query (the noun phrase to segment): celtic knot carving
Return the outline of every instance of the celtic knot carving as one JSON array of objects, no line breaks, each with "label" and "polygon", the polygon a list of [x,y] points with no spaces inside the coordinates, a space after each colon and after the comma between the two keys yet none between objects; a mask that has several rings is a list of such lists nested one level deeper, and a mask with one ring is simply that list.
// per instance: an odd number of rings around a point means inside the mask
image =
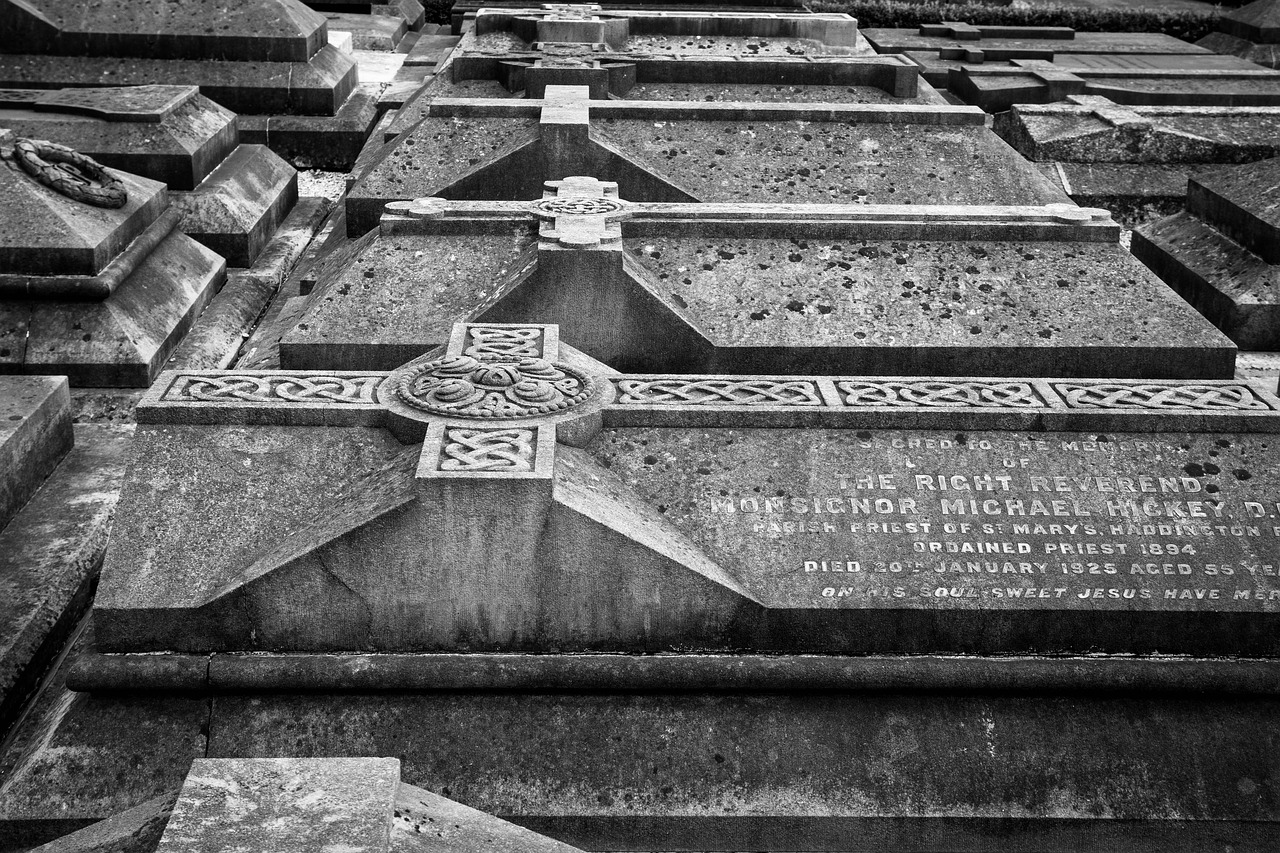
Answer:
[{"label": "celtic knot carving", "polygon": [[1192,409],[1204,411],[1227,410],[1270,410],[1269,406],[1246,385],[1214,385],[1145,383],[1139,384],[1101,383],[1079,384],[1054,382],[1053,386],[1072,408],[1138,408],[1158,410]]},{"label": "celtic knot carving", "polygon": [[555,364],[540,358],[499,355],[480,356],[456,355],[428,362],[404,372],[395,386],[400,401],[425,412],[459,418],[505,419],[540,416],[565,410],[587,399],[593,390],[593,381],[585,374],[564,364]]},{"label": "celtic knot carving", "polygon": [[534,452],[534,429],[509,429],[489,430],[458,428],[448,428],[445,433],[438,470],[475,472],[480,471],[509,472],[532,471]]},{"label": "celtic knot carving", "polygon": [[384,376],[300,376],[237,374],[222,376],[178,376],[160,399],[168,401],[191,402],[225,402],[232,401],[270,403],[292,402],[299,403],[324,402],[342,404],[362,404],[375,402],[375,393]]},{"label": "celtic knot carving", "polygon": [[913,382],[864,380],[837,382],[845,404],[851,406],[933,407],[1028,408],[1043,407],[1045,404],[1029,383],[1013,381],[955,381],[931,379]]},{"label": "celtic knot carving", "polygon": [[819,406],[823,404],[816,383],[802,380],[687,380],[679,379],[637,380],[624,379],[615,381],[619,393],[616,403],[707,404]]},{"label": "celtic knot carving", "polygon": [[542,351],[541,347],[542,329],[538,327],[512,328],[471,326],[468,331],[472,343],[464,351],[465,355],[477,357],[492,355],[514,357],[539,357]]},{"label": "celtic knot carving", "polygon": [[567,215],[586,216],[604,215],[624,210],[625,206],[621,201],[607,198],[574,196],[546,198],[533,202],[532,207],[535,214],[551,218]]}]

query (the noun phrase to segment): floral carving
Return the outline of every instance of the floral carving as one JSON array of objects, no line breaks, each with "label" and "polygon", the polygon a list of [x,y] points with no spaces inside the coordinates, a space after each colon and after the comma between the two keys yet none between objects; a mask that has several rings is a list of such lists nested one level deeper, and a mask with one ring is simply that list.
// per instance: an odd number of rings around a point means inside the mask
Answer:
[{"label": "floral carving", "polygon": [[592,380],[581,372],[562,364],[554,364],[542,358],[529,357],[453,355],[423,364],[402,374],[395,391],[402,402],[428,413],[456,418],[497,419],[526,418],[555,413],[570,408],[587,399],[592,391]]}]

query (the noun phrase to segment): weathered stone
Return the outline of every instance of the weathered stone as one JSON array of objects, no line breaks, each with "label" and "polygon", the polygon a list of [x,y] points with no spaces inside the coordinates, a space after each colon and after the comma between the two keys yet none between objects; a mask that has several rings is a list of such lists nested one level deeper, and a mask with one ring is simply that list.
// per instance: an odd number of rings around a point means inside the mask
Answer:
[{"label": "weathered stone", "polygon": [[1,529],[36,491],[73,444],[70,401],[66,379],[59,377],[2,377],[0,381],[0,518]]},{"label": "weathered stone", "polygon": [[348,233],[354,236],[372,229],[387,202],[432,196],[460,199],[536,199],[544,181],[585,174],[618,184],[623,197],[637,202],[825,202],[851,200],[899,204],[1044,204],[1065,200],[1035,170],[994,139],[982,123],[982,114],[971,108],[924,104],[773,104],[589,101],[585,87],[550,88],[544,101],[432,101],[429,117],[399,139],[356,183],[347,196]]},{"label": "weathered stone", "polygon": [[238,137],[234,114],[199,94],[195,86],[151,86],[47,90],[6,90],[0,93],[0,124],[19,136],[55,141],[86,154],[105,165],[168,184],[172,190],[192,190],[235,149]]},{"label": "weathered stone", "polygon": [[267,145],[299,168],[346,170],[351,168],[377,120],[377,85],[360,84],[332,115],[314,115],[240,116],[241,135],[244,141]]},{"label": "weathered stone", "polygon": [[[51,170],[56,175],[83,175],[84,181],[54,179],[48,187],[20,167],[13,152],[0,165],[0,186],[15,203],[4,207],[0,234],[0,372],[67,374],[75,385],[147,385],[202,307],[222,283],[226,262],[174,229],[181,215],[170,207],[164,186],[80,159],[70,172]],[[102,207],[65,195],[81,186],[112,188],[123,196],[123,207]],[[73,151],[36,144],[27,148],[55,161],[82,157]],[[17,152],[25,144],[18,140],[10,151]]]},{"label": "weathered stone", "polygon": [[[1251,63],[1239,61],[1243,68],[1196,68],[1196,57],[1187,62],[1192,68],[1125,68],[1073,64],[1069,56],[1052,60],[1011,60],[1008,67],[966,63],[949,71],[948,88],[969,103],[991,112],[1004,111],[1019,103],[1046,103],[1063,100],[1073,95],[1097,95],[1127,105],[1166,105],[1248,107],[1280,104],[1280,71],[1259,68]],[[1212,64],[1221,65],[1230,58],[1217,57]]]},{"label": "weathered stone", "polygon": [[1274,159],[1241,166],[1223,166],[1193,175],[1188,182],[1187,211],[1144,226],[1134,232],[1132,252],[1239,345],[1249,350],[1280,350],[1280,252],[1276,248],[1280,233],[1276,209],[1280,208],[1280,160]]},{"label": "weathered stone", "polygon": [[240,145],[210,173],[194,192],[174,195],[175,206],[183,212],[182,231],[224,257],[230,266],[250,268],[297,201],[297,171],[266,146]]},{"label": "weathered stone", "polygon": [[[448,340],[452,323],[472,318],[495,322],[555,322],[571,345],[619,369],[638,371],[1006,375],[1011,372],[1048,376],[1230,376],[1230,355],[1223,340],[1115,244],[1115,226],[1104,216],[1072,207],[920,207],[884,205],[644,204],[600,199],[586,202],[617,206],[623,222],[610,224],[609,244],[583,250],[566,247],[533,203],[424,201],[406,208],[416,219],[389,217],[381,233],[323,282],[298,325],[281,339],[281,366],[310,369],[388,369]],[[1141,310],[1146,329],[1079,321],[1082,304],[1104,316]],[[946,287],[932,283],[941,267],[964,272]]]},{"label": "weathered stone", "polygon": [[211,853],[233,849],[285,851],[342,850],[352,853],[388,853],[396,793],[399,786],[399,761],[390,758],[304,759],[202,759],[194,760],[157,848],[158,853],[197,851]]},{"label": "weathered stone", "polygon": [[1256,0],[1251,3],[1222,15],[1219,21],[1220,31],[1211,33],[1196,44],[1219,53],[1233,55],[1269,68],[1280,68],[1280,5],[1274,0]]},{"label": "weathered stone", "polygon": [[105,819],[83,829],[35,848],[31,853],[124,853],[154,853],[175,804],[177,795],[176,791],[171,795],[162,795],[119,814]]},{"label": "weathered stone", "polygon": [[129,432],[116,427],[76,426],[77,444],[26,506],[0,531],[0,632],[0,732],[8,728],[86,610],[104,550],[125,461]]}]

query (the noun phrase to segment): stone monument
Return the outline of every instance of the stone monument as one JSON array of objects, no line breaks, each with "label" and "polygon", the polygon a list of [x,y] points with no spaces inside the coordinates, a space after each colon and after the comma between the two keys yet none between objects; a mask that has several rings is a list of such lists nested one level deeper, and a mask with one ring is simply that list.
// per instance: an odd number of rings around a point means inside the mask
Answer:
[{"label": "stone monument", "polygon": [[177,230],[183,212],[170,204],[165,185],[105,167],[65,146],[7,135],[1,136],[0,184],[8,201],[0,212],[0,373],[64,373],[76,385],[147,385],[156,376],[168,355],[225,278],[225,260]]},{"label": "stone monument", "polygon": [[1280,299],[1275,294],[1280,274],[1280,160],[1274,158],[1240,166],[1222,166],[1193,174],[1188,180],[1186,211],[1136,229],[1133,240],[1133,253],[1236,342],[1242,349],[1272,351],[1280,348]]},{"label": "stone monument", "polygon": [[1273,0],[1257,0],[1222,15],[1219,20],[1220,29],[1202,38],[1197,45],[1221,54],[1233,55],[1268,68],[1280,68],[1280,4]]},{"label": "stone monument", "polygon": [[242,142],[265,144],[288,159],[331,168],[349,168],[375,120],[374,91],[358,87],[354,59],[328,44],[325,18],[294,0],[222,3],[205,0],[184,3],[180,14],[168,14],[163,6],[142,2],[70,8],[47,0],[5,0],[0,6],[0,88],[58,88],[102,85],[179,84],[198,86],[204,95],[241,115]]},{"label": "stone monument", "polygon": [[236,116],[203,96],[195,86],[152,86],[101,88],[0,90],[0,126],[9,128],[15,135],[49,140],[74,149],[106,165],[168,184],[174,203],[184,211],[181,230],[225,257],[233,267],[249,267],[297,201],[296,170],[264,145],[240,145]]}]

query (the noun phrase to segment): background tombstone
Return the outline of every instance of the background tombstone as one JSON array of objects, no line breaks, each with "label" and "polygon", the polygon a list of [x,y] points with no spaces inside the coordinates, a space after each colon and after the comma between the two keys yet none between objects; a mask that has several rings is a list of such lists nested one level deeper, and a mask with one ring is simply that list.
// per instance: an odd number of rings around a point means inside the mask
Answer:
[{"label": "background tombstone", "polygon": [[48,90],[0,90],[0,123],[16,135],[49,140],[73,148],[106,165],[169,184],[173,201],[184,210],[182,230],[226,258],[231,267],[250,267],[297,201],[297,171],[264,145],[240,145],[235,115],[200,95],[196,86],[153,86]]},{"label": "background tombstone", "polygon": [[[147,385],[203,307],[224,282],[226,261],[175,229],[183,214],[171,206],[164,184],[103,168],[73,151],[10,136],[0,138],[6,154],[0,168],[0,183],[11,202],[0,211],[0,319],[0,372],[67,374],[75,385]],[[108,208],[80,198],[82,191],[107,195],[124,206]],[[68,172],[55,165],[68,160],[74,162]],[[32,165],[19,166],[19,157]]]},{"label": "background tombstone", "polygon": [[106,78],[120,85],[174,83],[199,86],[204,95],[241,115],[242,142],[265,144],[288,159],[337,169],[351,165],[375,121],[374,91],[358,86],[354,59],[328,44],[325,18],[294,0],[222,4],[206,0],[186,5],[181,16],[168,15],[153,4],[140,2],[70,9],[46,0],[30,3],[7,0],[0,7],[0,86],[7,88],[59,88],[98,85]]}]

